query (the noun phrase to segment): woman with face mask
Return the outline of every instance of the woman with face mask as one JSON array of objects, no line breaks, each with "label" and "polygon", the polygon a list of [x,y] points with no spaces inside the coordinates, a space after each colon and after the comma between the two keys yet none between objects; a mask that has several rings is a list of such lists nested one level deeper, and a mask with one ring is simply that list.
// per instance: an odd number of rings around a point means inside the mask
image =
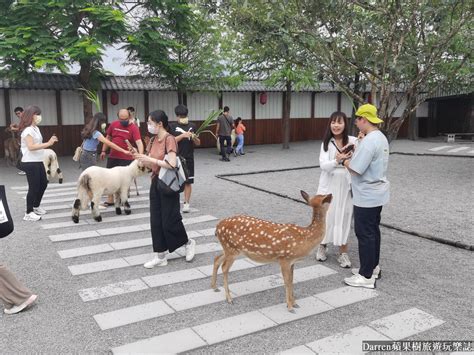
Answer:
[{"label": "woman with face mask", "polygon": [[34,106],[28,106],[21,117],[19,128],[21,132],[21,149],[22,153],[21,170],[25,171],[29,187],[26,199],[26,212],[23,220],[28,221],[38,221],[46,212],[40,205],[44,192],[47,186],[47,178],[45,169],[43,164],[44,154],[44,149],[49,148],[59,140],[54,134],[47,143],[43,143],[43,138],[38,126],[42,120],[40,107]]},{"label": "woman with face mask", "polygon": [[100,142],[113,149],[126,154],[130,154],[128,151],[120,147],[109,140],[98,130],[99,126],[102,131],[105,132],[106,120],[106,116],[102,112],[98,112],[93,117],[84,127],[81,132],[81,137],[83,141],[82,149],[82,153],[79,160],[81,169],[84,170],[91,166],[97,165],[97,147]]},{"label": "woman with face mask", "polygon": [[[167,266],[166,252],[170,253],[185,245],[186,261],[190,261],[194,258],[195,252],[195,241],[188,238],[186,231],[182,222],[182,218],[180,213],[179,192],[171,195],[162,193],[158,186],[158,177],[160,169],[169,167],[168,162],[172,166],[176,166],[177,156],[177,144],[174,136],[168,133],[168,118],[164,111],[158,110],[150,113],[147,124],[149,133],[154,135],[147,148],[148,155],[135,153],[134,156],[142,164],[147,166],[152,169],[152,179],[149,196],[150,202],[150,219],[153,249],[155,254],[154,258],[144,264],[144,268],[152,268],[156,266]],[[168,163],[164,161],[166,153]]]}]

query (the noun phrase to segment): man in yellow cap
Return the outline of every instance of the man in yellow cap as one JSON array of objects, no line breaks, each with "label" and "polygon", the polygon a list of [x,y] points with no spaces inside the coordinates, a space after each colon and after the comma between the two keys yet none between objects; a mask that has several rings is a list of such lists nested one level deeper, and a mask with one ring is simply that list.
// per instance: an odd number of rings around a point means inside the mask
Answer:
[{"label": "man in yellow cap", "polygon": [[343,280],[348,285],[356,287],[375,288],[375,280],[381,277],[379,262],[381,237],[380,232],[380,223],[382,207],[389,201],[389,183],[386,177],[389,154],[389,144],[384,134],[379,130],[378,125],[383,122],[377,115],[377,108],[370,104],[364,104],[355,112],[356,119],[355,123],[358,128],[365,136],[357,147],[353,155],[348,154],[347,158],[342,160],[341,164],[351,172],[354,212],[354,225],[355,233],[358,239],[360,265],[360,269],[352,269],[353,276]]}]

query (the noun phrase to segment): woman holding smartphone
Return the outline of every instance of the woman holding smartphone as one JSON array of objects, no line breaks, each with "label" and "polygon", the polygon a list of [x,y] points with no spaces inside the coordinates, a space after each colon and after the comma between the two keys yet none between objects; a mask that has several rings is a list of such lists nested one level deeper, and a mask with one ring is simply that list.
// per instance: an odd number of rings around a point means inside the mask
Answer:
[{"label": "woman holding smartphone", "polygon": [[46,214],[46,210],[40,207],[40,204],[48,183],[45,169],[43,164],[44,156],[44,149],[48,148],[58,142],[58,138],[54,134],[47,143],[43,143],[43,138],[38,125],[42,122],[41,109],[36,106],[28,106],[22,114],[19,126],[19,131],[21,131],[21,149],[22,153],[21,168],[26,174],[28,185],[28,191],[26,199],[26,212],[23,220],[28,221],[36,221],[40,220],[42,215]]},{"label": "woman holding smartphone", "polygon": [[317,194],[332,194],[333,198],[326,216],[326,232],[325,237],[318,248],[316,254],[317,261],[325,261],[327,258],[327,244],[332,243],[339,248],[339,254],[337,260],[342,268],[347,268],[351,267],[351,263],[347,253],[347,242],[350,229],[353,208],[350,184],[351,179],[349,174],[342,164],[347,159],[352,156],[352,152],[357,138],[348,135],[348,121],[346,115],[342,112],[334,112],[329,119],[328,123],[321,147],[319,160],[321,169],[321,173]]}]

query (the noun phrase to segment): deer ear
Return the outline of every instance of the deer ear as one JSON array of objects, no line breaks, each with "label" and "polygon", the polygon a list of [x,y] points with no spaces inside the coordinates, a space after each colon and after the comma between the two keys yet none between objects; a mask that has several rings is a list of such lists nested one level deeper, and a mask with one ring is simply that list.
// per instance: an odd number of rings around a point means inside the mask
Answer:
[{"label": "deer ear", "polygon": [[329,203],[327,204],[331,203],[332,199],[332,194],[329,194],[325,196],[322,202],[322,204],[327,203]]},{"label": "deer ear", "polygon": [[305,191],[301,190],[300,191],[300,192],[304,200],[309,204],[309,202],[310,196]]}]

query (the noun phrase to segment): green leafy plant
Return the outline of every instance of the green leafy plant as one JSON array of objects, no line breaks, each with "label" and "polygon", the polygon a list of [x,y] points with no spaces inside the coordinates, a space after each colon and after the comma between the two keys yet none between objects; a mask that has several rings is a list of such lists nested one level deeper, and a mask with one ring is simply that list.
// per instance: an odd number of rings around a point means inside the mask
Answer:
[{"label": "green leafy plant", "polygon": [[101,109],[100,100],[98,95],[96,92],[82,88],[77,89],[81,91],[84,93],[84,97],[86,98],[94,104],[98,113],[99,111],[100,113]]},{"label": "green leafy plant", "polygon": [[195,134],[198,138],[201,133],[202,133],[206,132],[211,134],[217,139],[212,131],[211,131],[207,129],[216,118],[222,114],[223,110],[214,110],[216,111],[212,111],[197,130]]}]

